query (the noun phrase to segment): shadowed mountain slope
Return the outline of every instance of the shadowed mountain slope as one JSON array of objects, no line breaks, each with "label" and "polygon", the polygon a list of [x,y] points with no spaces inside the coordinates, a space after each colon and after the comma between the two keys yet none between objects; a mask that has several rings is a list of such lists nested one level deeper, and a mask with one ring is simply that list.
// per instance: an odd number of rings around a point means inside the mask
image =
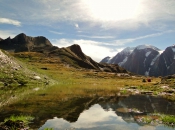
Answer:
[{"label": "shadowed mountain slope", "polygon": [[165,51],[161,51],[161,50],[153,46],[149,45],[140,45],[134,48],[127,48],[120,52],[115,56],[111,58],[106,58],[106,57],[99,63],[104,63],[117,64],[122,67],[131,72],[142,75],[151,76],[163,76],[175,74],[175,47],[174,45],[166,48]]},{"label": "shadowed mountain slope", "polygon": [[12,39],[10,37],[4,40],[1,40],[0,43],[0,48],[5,50],[17,52],[32,51],[38,49],[36,48],[52,47],[52,45],[49,40],[44,37],[41,36],[35,37],[26,36],[24,33],[22,33],[18,35]]},{"label": "shadowed mountain slope", "polygon": [[8,51],[17,53],[24,52],[28,52],[28,53],[32,52],[36,52],[44,54],[46,58],[58,58],[64,63],[69,65],[73,67],[80,68],[90,69],[94,69],[97,71],[115,72],[118,73],[129,73],[124,69],[122,68],[117,65],[111,65],[98,63],[96,62],[88,56],[83,53],[80,46],[76,44],[72,45],[68,47],[60,48],[52,45],[48,39],[42,36],[36,37],[31,37],[22,33],[11,39],[10,37],[4,40],[0,41],[0,48]]}]

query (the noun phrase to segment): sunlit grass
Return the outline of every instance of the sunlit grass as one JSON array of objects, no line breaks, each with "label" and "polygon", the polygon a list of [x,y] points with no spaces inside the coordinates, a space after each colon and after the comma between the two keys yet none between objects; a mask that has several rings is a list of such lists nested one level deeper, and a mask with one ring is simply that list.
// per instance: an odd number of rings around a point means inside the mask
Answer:
[{"label": "sunlit grass", "polygon": [[[147,87],[152,86],[152,85],[157,82],[161,82],[159,78],[154,78],[154,81],[150,83],[144,83],[142,82],[142,78],[138,76],[134,77],[120,77],[115,73],[100,72],[96,72],[92,70],[88,70],[84,69],[74,68],[61,62],[59,58],[44,58],[41,54],[37,53],[22,53],[22,58],[20,54],[20,58],[21,61],[27,62],[29,68],[34,71],[41,74],[46,75],[56,81],[54,85],[52,85],[49,87],[43,87],[43,89],[35,93],[31,98],[41,100],[39,96],[36,95],[41,95],[43,94],[42,100],[63,100],[68,98],[77,97],[85,97],[98,95],[100,96],[104,96],[117,95],[121,88],[131,86],[142,86],[146,88]],[[40,68],[47,68],[47,70],[44,70]]]},{"label": "sunlit grass", "polygon": [[[102,96],[106,96],[117,95],[121,89],[126,87],[135,86],[142,89],[152,89],[155,83],[160,82],[160,78],[153,78],[152,82],[148,82],[144,83],[142,81],[142,77],[138,76],[123,77],[123,76],[119,77],[117,73],[97,72],[93,70],[89,70],[85,69],[75,68],[63,63],[59,58],[44,57],[42,54],[33,52],[33,53],[25,52],[18,55],[16,52],[16,54],[21,61],[25,63],[27,63],[26,67],[33,72],[34,72],[48,78],[53,79],[51,83],[46,87],[42,82],[36,82],[32,84],[28,84],[27,87],[15,89],[15,90],[12,89],[9,91],[0,90],[2,94],[0,101],[4,104],[4,102],[14,101],[19,99],[28,102],[40,102],[48,101],[55,102],[64,100],[75,97],[85,97]],[[40,68],[47,68],[46,70]]]},{"label": "sunlit grass", "polygon": [[52,128],[44,128],[44,130],[55,130]]},{"label": "sunlit grass", "polygon": [[16,121],[22,121],[26,124],[27,124],[35,118],[31,116],[26,116],[22,115],[18,116],[11,115],[10,117],[5,119],[4,121],[6,122],[6,121],[10,120],[15,122]]},{"label": "sunlit grass", "polygon": [[167,124],[172,125],[173,124],[174,126],[175,122],[175,116],[173,115],[163,115],[162,114],[161,119],[164,124]]}]

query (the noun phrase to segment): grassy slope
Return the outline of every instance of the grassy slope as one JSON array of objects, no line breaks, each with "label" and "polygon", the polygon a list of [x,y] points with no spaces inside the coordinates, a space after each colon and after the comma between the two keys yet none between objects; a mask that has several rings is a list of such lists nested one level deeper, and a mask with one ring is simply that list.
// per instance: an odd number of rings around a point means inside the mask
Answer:
[{"label": "grassy slope", "polygon": [[[18,53],[14,54],[18,59],[27,64],[26,68],[28,68],[34,72],[39,73],[56,81],[54,86],[46,87],[41,87],[44,85],[38,85],[35,81],[35,85],[30,85],[31,89],[32,88],[40,87],[44,89],[36,93],[41,94],[43,94],[48,95],[42,98],[42,100],[63,100],[68,98],[77,97],[84,97],[97,95],[101,96],[106,95],[116,95],[118,94],[120,89],[123,88],[127,88],[131,86],[135,86],[138,88],[136,89],[141,89],[145,91],[151,91],[149,90],[155,91],[155,94],[160,91],[160,86],[165,85],[167,84],[160,84],[160,78],[152,78],[152,82],[149,82],[143,83],[142,80],[143,77],[137,76],[132,77],[128,77],[118,76],[118,74],[114,73],[100,72],[96,72],[92,70],[89,70],[70,67],[69,65],[62,63],[62,61],[58,58],[51,58],[53,57],[48,58],[43,55],[44,54],[33,52],[25,52],[23,53]],[[32,96],[31,99],[35,100],[34,102],[41,99],[34,96]],[[173,87],[174,83],[173,79],[169,84],[172,83],[171,87]],[[23,92],[26,88],[22,88],[19,92]],[[7,95],[12,93],[14,92],[8,91],[7,90]],[[174,96],[173,96],[168,97],[174,100]],[[123,91],[123,94],[127,94],[127,92]]]},{"label": "grassy slope", "polygon": [[[47,91],[49,93],[50,89],[54,89],[64,91],[58,95],[60,95],[63,93],[67,94],[68,93],[73,91],[73,93],[78,95],[80,94],[88,96],[88,95],[95,94],[100,94],[104,95],[108,94],[108,95],[112,94],[116,94],[119,90],[121,88],[127,86],[151,86],[159,82],[160,82],[160,78],[154,78],[152,83],[143,83],[142,81],[142,77],[119,77],[118,74],[114,73],[100,72],[96,72],[92,70],[89,70],[69,67],[69,65],[64,64],[58,59],[60,58],[46,58],[40,54],[38,53],[23,53],[23,56],[18,54],[14,54],[19,57],[21,58],[19,59],[27,63],[29,68],[36,72],[47,75],[49,77],[53,78],[53,79],[58,81],[58,84],[55,85],[51,87]],[[47,68],[47,70],[41,69],[42,68]],[[58,92],[60,91],[55,91]]]},{"label": "grassy slope", "polygon": [[[13,57],[8,53],[4,51],[3,52],[6,56],[5,58],[1,59],[1,61],[0,66],[1,64],[0,73],[0,107],[7,104],[12,103],[12,102],[22,98],[24,96],[33,92],[35,87],[41,87],[48,81],[53,81],[47,77],[30,70],[29,68],[28,70],[28,65],[23,63],[19,61]],[[42,79],[39,80],[35,80],[34,76],[38,76]],[[17,68],[19,69],[13,69],[17,66],[21,66]],[[2,60],[5,59],[4,61]]]}]

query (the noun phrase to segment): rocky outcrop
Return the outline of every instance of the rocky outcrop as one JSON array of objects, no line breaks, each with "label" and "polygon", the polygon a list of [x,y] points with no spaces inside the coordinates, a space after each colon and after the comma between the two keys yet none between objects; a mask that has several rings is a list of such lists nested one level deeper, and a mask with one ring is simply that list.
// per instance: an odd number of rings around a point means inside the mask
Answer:
[{"label": "rocky outcrop", "polygon": [[[25,72],[23,67],[18,63],[16,62],[15,58],[14,58],[7,53],[7,52],[0,50],[0,74],[1,72],[0,79],[0,83],[3,85],[0,85],[0,89],[6,89],[4,88],[9,87],[14,86],[12,87],[18,86],[22,86],[28,83],[26,79],[28,79],[29,76],[27,75],[26,77],[26,72]],[[21,73],[22,72],[24,73]]]},{"label": "rocky outcrop", "polygon": [[11,70],[18,70],[22,67],[11,58],[13,57],[10,57],[3,52],[2,51],[1,49],[0,51],[0,70],[5,70],[3,69],[8,68],[9,72]]},{"label": "rocky outcrop", "polygon": [[80,46],[77,44],[75,44],[69,47],[66,48],[68,49],[74,53],[76,55],[82,59],[86,60],[87,57],[86,56],[82,51]]},{"label": "rocky outcrop", "polygon": [[39,49],[39,48],[43,48],[52,47],[52,45],[49,40],[44,37],[41,36],[37,37],[33,37],[27,36],[23,33],[22,33],[18,35],[12,39],[9,36],[7,39],[0,41],[0,48],[6,50],[16,52],[32,51],[36,50],[35,51]]}]

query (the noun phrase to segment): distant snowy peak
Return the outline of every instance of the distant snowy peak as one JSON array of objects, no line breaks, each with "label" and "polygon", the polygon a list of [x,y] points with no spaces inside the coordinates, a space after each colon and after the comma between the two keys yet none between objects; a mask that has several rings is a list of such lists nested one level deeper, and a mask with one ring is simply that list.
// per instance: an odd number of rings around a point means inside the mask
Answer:
[{"label": "distant snowy peak", "polygon": [[158,51],[160,55],[161,54],[165,51],[163,50],[160,50]]},{"label": "distant snowy peak", "polygon": [[105,63],[116,64],[117,64],[122,67],[129,71],[140,75],[153,76],[163,76],[175,74],[175,45],[170,46],[165,49],[166,50],[161,50],[154,46],[150,45],[140,45],[136,47],[128,47],[124,49],[113,57],[109,58],[110,57],[105,58],[107,59]]},{"label": "distant snowy peak", "polygon": [[135,48],[138,50],[147,49],[148,48],[153,49],[157,51],[159,51],[161,50],[156,47],[151,45],[144,44],[146,45],[140,45]]},{"label": "distant snowy peak", "polygon": [[136,47],[128,47],[124,49],[119,53],[122,54],[131,54],[135,48]]},{"label": "distant snowy peak", "polygon": [[175,53],[175,45],[171,47],[173,52]]},{"label": "distant snowy peak", "polygon": [[101,63],[108,63],[111,58],[108,56],[106,57],[99,62]]}]

